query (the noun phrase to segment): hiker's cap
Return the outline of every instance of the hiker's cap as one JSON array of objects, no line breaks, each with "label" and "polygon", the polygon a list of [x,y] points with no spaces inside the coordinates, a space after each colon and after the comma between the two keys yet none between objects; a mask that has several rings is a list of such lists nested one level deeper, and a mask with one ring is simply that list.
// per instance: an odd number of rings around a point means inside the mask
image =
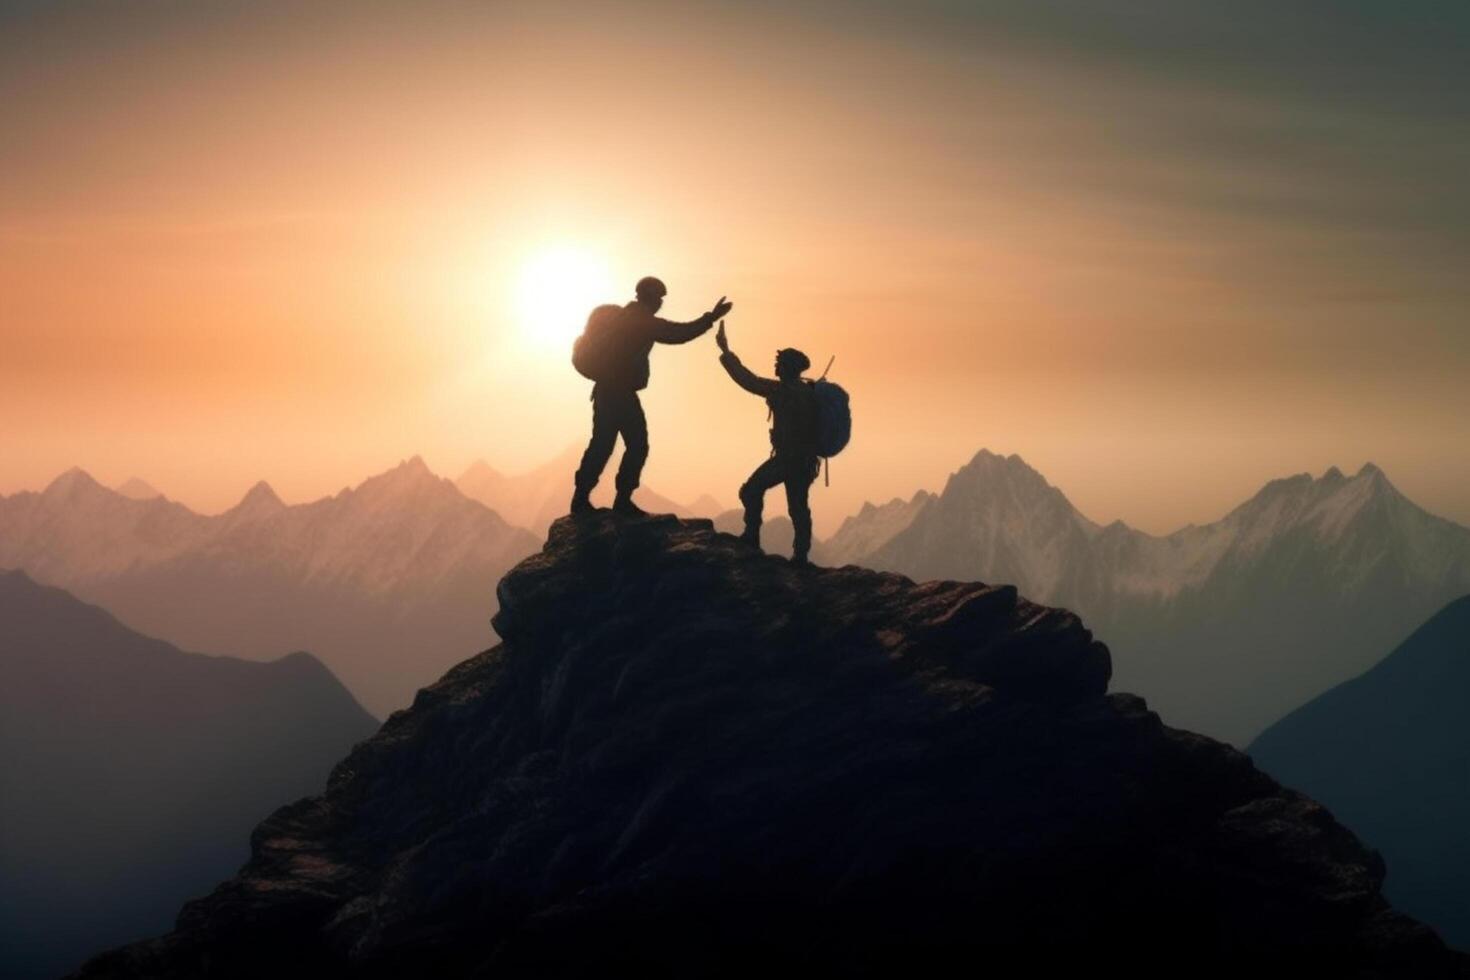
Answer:
[{"label": "hiker's cap", "polygon": [[656,277],[649,276],[641,279],[636,283],[635,294],[639,300],[660,299],[667,295],[667,289],[664,283]]},{"label": "hiker's cap", "polygon": [[777,363],[783,367],[791,369],[798,373],[803,372],[810,368],[810,360],[804,353],[797,349],[791,348],[786,348],[777,351]]}]

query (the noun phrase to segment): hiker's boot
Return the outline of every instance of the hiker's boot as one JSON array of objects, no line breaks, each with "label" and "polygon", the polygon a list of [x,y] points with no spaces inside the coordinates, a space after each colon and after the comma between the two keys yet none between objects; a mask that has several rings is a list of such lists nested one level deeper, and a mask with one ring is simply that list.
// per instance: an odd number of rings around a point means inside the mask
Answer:
[{"label": "hiker's boot", "polygon": [[790,562],[792,565],[802,567],[810,567],[810,562],[807,553],[803,551],[798,551],[793,553]]},{"label": "hiker's boot", "polygon": [[631,494],[619,493],[616,497],[612,508],[615,513],[627,517],[645,517],[649,515],[633,501]]},{"label": "hiker's boot", "polygon": [[570,514],[575,516],[589,514],[593,512],[594,508],[590,500],[590,491],[579,489],[575,491],[570,504]]},{"label": "hiker's boot", "polygon": [[739,536],[739,540],[743,543],[758,550],[760,549],[760,528],[747,526],[743,532]]}]

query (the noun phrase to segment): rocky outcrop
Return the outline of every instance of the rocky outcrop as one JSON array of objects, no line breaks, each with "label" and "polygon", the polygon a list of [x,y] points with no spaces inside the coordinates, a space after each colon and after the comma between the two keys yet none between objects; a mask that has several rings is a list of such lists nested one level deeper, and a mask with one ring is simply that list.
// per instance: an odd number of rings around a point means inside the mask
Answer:
[{"label": "rocky outcrop", "polygon": [[911,580],[861,569],[803,569],[748,549],[703,521],[623,521],[603,514],[555,523],[543,551],[521,563],[500,583],[499,646],[456,667],[339,764],[324,795],[281,808],[254,832],[251,862],[209,896],[185,906],[174,933],[93,960],[85,977],[407,976],[730,975],[793,969],[821,975],[1007,971],[1118,968],[1136,976],[1239,976],[1242,972],[1396,978],[1466,976],[1463,960],[1381,899],[1382,863],[1314,801],[1280,787],[1230,747],[1164,727],[1137,697],[1106,694],[1110,656],[1073,614],[1028,603],[1008,587]]}]

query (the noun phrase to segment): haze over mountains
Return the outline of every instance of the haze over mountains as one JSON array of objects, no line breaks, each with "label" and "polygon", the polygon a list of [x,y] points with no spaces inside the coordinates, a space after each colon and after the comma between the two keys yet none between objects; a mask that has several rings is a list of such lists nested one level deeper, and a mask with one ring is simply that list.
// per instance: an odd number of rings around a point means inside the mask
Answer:
[{"label": "haze over mountains", "polygon": [[[466,496],[479,501],[513,524],[530,530],[539,537],[544,537],[552,521],[567,513],[575,471],[580,462],[582,449],[573,445],[553,459],[525,473],[508,475],[502,473],[483,460],[476,461],[456,480],[456,485]],[[650,513],[671,513],[681,516],[713,517],[721,508],[710,495],[703,495],[691,506],[685,507],[644,486],[635,491],[635,501]],[[613,472],[609,469],[592,497],[597,506],[609,506],[613,492]]]},{"label": "haze over mountains", "polygon": [[129,498],[139,500],[147,500],[161,496],[160,492],[146,482],[133,476],[115,488],[118,493]]},{"label": "haze over mountains", "polygon": [[[1090,520],[1023,460],[982,451],[951,477],[942,491],[865,506],[812,552],[821,565],[860,564],[924,579],[943,578],[1015,584],[1026,596],[1076,610],[1114,650],[1119,686],[1148,696],[1168,720],[1242,745],[1293,708],[1372,665],[1394,641],[1449,600],[1470,591],[1470,531],[1418,509],[1371,464],[1349,478],[1337,470],[1276,480],[1218,521],[1159,536]],[[417,457],[332,498],[289,508],[262,482],[225,514],[206,517],[162,497],[131,500],[72,470],[43,491],[0,498],[0,561],[99,602],[139,629],[183,645],[263,659],[298,647],[315,651],[373,711],[386,714],[464,655],[493,641],[494,584],[515,561],[537,549],[547,523],[565,509],[577,452],[572,449],[528,473],[508,477],[481,461],[453,482],[435,477]],[[762,543],[773,553],[789,550],[789,522],[777,516],[767,522]],[[701,498],[720,529],[739,532],[740,514]],[[644,508],[683,515],[695,510],[640,490]]]},{"label": "haze over mountains", "polygon": [[179,904],[233,870],[247,856],[249,828],[278,805],[322,788],[331,765],[356,742],[371,734],[378,725],[319,661],[302,652],[264,663],[189,653],[129,630],[104,611],[14,571],[0,573],[0,972],[9,978],[54,977],[101,947],[167,929]]},{"label": "haze over mountains", "polygon": [[922,495],[861,512],[826,543],[827,554],[922,579],[941,578],[1013,583],[1029,598],[1074,609],[1113,649],[1118,688],[1143,693],[1169,722],[1243,745],[1267,725],[1310,698],[1371,666],[1393,642],[1439,607],[1470,590],[1470,530],[1428,514],[1407,499],[1371,463],[1350,478],[1334,468],[1315,479],[1305,474],[1274,481],[1219,521],[1155,537],[1118,522],[1103,526],[1089,520],[1020,457],[982,452],[952,476],[939,496]]},{"label": "haze over mountains", "polygon": [[1384,890],[1395,904],[1439,929],[1449,943],[1470,947],[1470,709],[1470,595],[1441,609],[1373,668],[1319,696],[1267,729],[1250,747],[1251,755],[1271,775],[1320,799],[1369,844],[1383,852],[1390,871]]},{"label": "haze over mountains", "polygon": [[467,654],[490,644],[495,584],[508,568],[538,546],[539,539],[465,496],[416,457],[356,487],[312,503],[287,507],[265,483],[256,484],[231,511],[207,517],[164,498],[134,500],[102,486],[80,469],[65,473],[40,493],[24,492],[0,499],[0,567],[15,567],[102,605],[133,627],[182,646],[265,660],[302,648],[318,654],[371,710],[383,715],[408,703],[414,692]]}]

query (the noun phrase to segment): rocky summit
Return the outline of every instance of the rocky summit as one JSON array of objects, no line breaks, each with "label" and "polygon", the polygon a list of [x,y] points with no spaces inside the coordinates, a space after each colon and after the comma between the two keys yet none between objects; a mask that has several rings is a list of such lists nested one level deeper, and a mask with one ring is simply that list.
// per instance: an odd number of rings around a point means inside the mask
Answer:
[{"label": "rocky summit", "polygon": [[281,808],[254,831],[251,858],[238,875],[182,910],[174,933],[93,959],[84,977],[448,976],[736,975],[779,970],[831,976],[1117,969],[1133,976],[1465,977],[1466,961],[1382,899],[1383,863],[1316,802],[1276,784],[1231,747],[1165,727],[1138,697],[1106,693],[1110,654],[1072,613],[1033,605],[1005,586],[912,580],[869,570],[800,568],[748,548],[702,521],[598,515],[555,522],[543,551],[520,563],[499,585],[498,646],[455,667],[337,766],[324,793]]}]

